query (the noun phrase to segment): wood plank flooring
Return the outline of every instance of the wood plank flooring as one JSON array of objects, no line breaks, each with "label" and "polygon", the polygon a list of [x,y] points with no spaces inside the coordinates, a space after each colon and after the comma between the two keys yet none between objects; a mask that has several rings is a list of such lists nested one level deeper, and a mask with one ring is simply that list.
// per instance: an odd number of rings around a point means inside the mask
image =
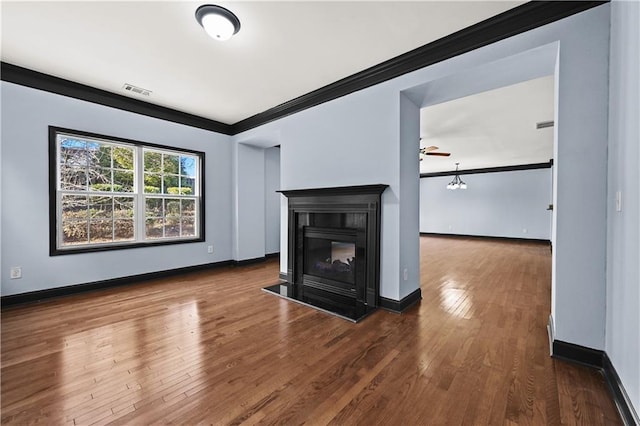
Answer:
[{"label": "wood plank flooring", "polygon": [[135,425],[164,423],[191,424],[469,425],[502,424],[550,425],[613,425],[621,423],[600,372],[549,358],[546,327],[550,306],[550,248],[537,244],[450,238],[421,237],[421,280],[423,300],[403,315],[379,310],[358,325],[265,293],[260,288],[278,282],[277,260],[240,268],[222,268],[2,310],[1,324],[1,424]]}]

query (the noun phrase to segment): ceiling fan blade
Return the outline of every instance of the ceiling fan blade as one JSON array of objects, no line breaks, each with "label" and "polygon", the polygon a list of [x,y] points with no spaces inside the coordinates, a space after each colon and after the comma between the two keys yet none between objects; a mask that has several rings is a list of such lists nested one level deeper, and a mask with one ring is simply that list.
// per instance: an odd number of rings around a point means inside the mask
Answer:
[{"label": "ceiling fan blade", "polygon": [[426,155],[438,156],[442,156],[447,157],[451,155],[451,153],[445,152],[427,152]]}]

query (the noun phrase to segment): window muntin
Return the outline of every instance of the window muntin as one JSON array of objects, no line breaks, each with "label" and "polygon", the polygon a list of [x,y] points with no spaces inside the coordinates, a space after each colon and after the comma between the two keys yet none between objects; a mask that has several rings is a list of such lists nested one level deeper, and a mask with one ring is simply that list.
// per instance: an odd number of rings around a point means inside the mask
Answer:
[{"label": "window muntin", "polygon": [[135,241],[135,197],[121,197],[106,195],[91,196],[85,195],[62,194],[61,199],[62,210],[61,217],[61,247],[93,244]]},{"label": "window muntin", "polygon": [[196,211],[197,199],[195,195],[197,188],[197,157],[193,155],[183,154],[144,148],[143,153],[145,215],[145,237],[148,239],[193,237],[197,235],[196,222]]},{"label": "window muntin", "polygon": [[55,251],[66,252],[91,250],[97,247],[116,248],[153,243],[201,240],[201,172],[203,153],[179,150],[88,134],[62,131],[52,128],[56,155],[56,222]]}]

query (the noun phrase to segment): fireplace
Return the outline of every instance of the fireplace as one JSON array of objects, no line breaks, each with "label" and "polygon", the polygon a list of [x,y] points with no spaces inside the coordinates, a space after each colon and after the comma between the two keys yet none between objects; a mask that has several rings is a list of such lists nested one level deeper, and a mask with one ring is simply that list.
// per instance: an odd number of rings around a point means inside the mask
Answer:
[{"label": "fireplace", "polygon": [[270,290],[290,299],[328,311],[354,321],[361,319],[378,306],[379,292],[381,194],[388,185],[367,185],[346,187],[281,191],[288,199],[288,234],[287,273],[285,282],[274,286]]},{"label": "fireplace", "polygon": [[344,287],[351,291],[355,292],[356,250],[356,232],[344,232],[340,229],[307,227],[304,231],[304,239],[303,274],[306,279],[317,279],[339,287]]}]

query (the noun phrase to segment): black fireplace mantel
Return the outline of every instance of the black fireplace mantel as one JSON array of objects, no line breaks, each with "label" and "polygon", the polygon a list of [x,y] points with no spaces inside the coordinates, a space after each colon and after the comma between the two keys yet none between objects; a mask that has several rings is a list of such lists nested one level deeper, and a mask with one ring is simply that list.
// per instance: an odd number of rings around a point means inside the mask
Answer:
[{"label": "black fireplace mantel", "polygon": [[[330,311],[354,320],[362,318],[377,307],[379,303],[380,271],[381,197],[388,184],[286,190],[278,191],[288,197],[288,252],[286,292],[289,298]],[[337,263],[329,247],[333,247],[331,240],[338,244],[351,244],[354,255],[347,263]],[[333,265],[351,271],[345,274],[323,273],[323,269],[329,268]],[[354,280],[339,279],[351,275],[355,276]]]},{"label": "black fireplace mantel", "polygon": [[370,194],[375,195],[381,195],[388,186],[385,184],[373,184],[369,185],[349,186],[336,187],[299,189],[275,191],[283,194],[289,198],[290,200],[301,197],[327,197],[345,195],[366,195]]}]

